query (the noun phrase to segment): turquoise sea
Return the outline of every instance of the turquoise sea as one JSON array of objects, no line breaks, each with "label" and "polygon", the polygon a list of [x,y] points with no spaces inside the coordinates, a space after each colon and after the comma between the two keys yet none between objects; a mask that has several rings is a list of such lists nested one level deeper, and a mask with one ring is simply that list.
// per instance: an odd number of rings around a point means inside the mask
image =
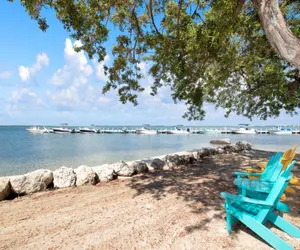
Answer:
[{"label": "turquoise sea", "polygon": [[[63,166],[75,168],[81,165],[95,166],[107,163],[113,163],[122,160],[128,161],[161,155],[165,154],[211,146],[210,140],[218,138],[228,138],[233,142],[244,140],[252,143],[255,148],[277,151],[283,151],[295,144],[300,145],[300,135],[277,135],[261,134],[249,135],[215,134],[211,135],[199,134],[176,135],[170,134],[144,135],[132,134],[40,134],[34,135],[27,132],[26,129],[30,126],[0,126],[0,176],[5,176],[23,174],[37,169],[44,168],[53,170]],[[159,126],[154,129],[163,128],[171,128]],[[127,128],[137,128],[142,126],[131,127],[127,126]],[[107,129],[110,126],[100,126]],[[118,126],[119,129],[125,126]],[[222,128],[220,127],[209,127],[212,128]],[[194,128],[202,128],[200,127],[191,127]],[[46,126],[50,128],[54,126]]]}]

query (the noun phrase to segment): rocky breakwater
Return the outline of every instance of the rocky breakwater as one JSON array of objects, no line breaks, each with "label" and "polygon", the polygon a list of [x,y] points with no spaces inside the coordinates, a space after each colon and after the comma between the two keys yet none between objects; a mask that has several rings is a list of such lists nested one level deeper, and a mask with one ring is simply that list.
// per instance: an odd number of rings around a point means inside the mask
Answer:
[{"label": "rocky breakwater", "polygon": [[0,178],[0,201],[10,197],[30,194],[41,191],[53,188],[61,188],[74,187],[84,185],[95,185],[100,182],[106,182],[111,181],[120,177],[130,177],[137,174],[141,174],[150,171],[157,171],[170,170],[175,167],[190,164],[196,161],[201,161],[203,158],[218,154],[222,154],[239,153],[245,150],[251,150],[251,144],[246,142],[239,142],[235,144],[228,144],[222,147],[212,148],[204,148],[197,150],[190,151],[167,155],[157,158],[151,158],[127,163],[123,161],[113,164],[106,164],[94,167],[80,166],[75,169],[64,167],[64,166],[54,171],[43,169],[37,170],[23,175],[8,177],[4,177]]}]

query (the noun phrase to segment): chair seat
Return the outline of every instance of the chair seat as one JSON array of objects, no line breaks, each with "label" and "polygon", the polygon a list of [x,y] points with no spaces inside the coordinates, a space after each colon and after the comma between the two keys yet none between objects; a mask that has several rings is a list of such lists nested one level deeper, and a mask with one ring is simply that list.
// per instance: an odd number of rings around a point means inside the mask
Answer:
[{"label": "chair seat", "polygon": [[246,179],[242,178],[244,179],[235,179],[233,183],[237,186],[241,188],[249,189],[250,190],[264,192],[269,193],[272,188],[274,184],[273,182],[267,181],[263,181],[259,179]]},{"label": "chair seat", "polygon": [[236,201],[232,203],[231,204],[232,210],[235,211],[243,212],[253,217],[255,217],[258,213],[263,207],[263,206],[255,204],[248,203],[241,201]]}]

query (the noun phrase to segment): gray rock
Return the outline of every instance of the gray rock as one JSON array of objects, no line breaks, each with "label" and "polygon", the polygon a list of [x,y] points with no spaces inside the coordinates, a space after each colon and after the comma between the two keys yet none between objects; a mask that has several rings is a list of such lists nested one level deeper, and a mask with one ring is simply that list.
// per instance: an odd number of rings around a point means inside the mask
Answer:
[{"label": "gray rock", "polygon": [[192,154],[194,159],[197,160],[198,158],[198,151],[194,151],[190,153]]},{"label": "gray rock", "polygon": [[93,169],[87,166],[81,165],[83,166],[80,166],[74,170],[76,174],[76,186],[87,185],[92,184],[90,185],[94,185],[98,183],[99,181],[99,179],[97,175]]},{"label": "gray rock", "polygon": [[45,190],[53,183],[53,175],[52,171],[43,169],[39,170],[37,170],[30,173],[24,175],[11,177],[10,180],[12,191],[19,195],[29,194]]},{"label": "gray rock", "polygon": [[[182,165],[188,164],[190,163],[189,160],[189,156],[187,157],[184,155],[179,155],[176,154],[172,155],[167,155],[165,158],[166,165],[170,168],[171,168]],[[167,168],[166,167],[165,165],[163,169]]]},{"label": "gray rock", "polygon": [[233,153],[240,152],[240,148],[238,146],[234,145],[227,145],[223,147],[223,148],[226,154],[227,153]]},{"label": "gray rock", "polygon": [[244,150],[250,150],[252,149],[252,145],[249,143],[245,141],[240,141],[242,142],[237,142],[236,145],[241,151]]},{"label": "gray rock", "polygon": [[130,166],[123,161],[122,162],[116,163],[111,165],[111,167],[115,172],[118,176],[131,176],[135,174],[136,172],[136,171],[132,165]]},{"label": "gray rock", "polygon": [[145,173],[149,171],[149,170],[146,163],[141,161],[136,161],[131,164],[131,165],[135,170],[136,173]]},{"label": "gray rock", "polygon": [[53,172],[53,176],[54,180],[53,179],[54,187],[57,188],[61,188],[72,187],[76,185],[76,175],[73,169],[72,168],[68,168],[64,166],[58,169]]},{"label": "gray rock", "polygon": [[98,176],[100,182],[105,182],[112,181],[112,180],[117,178],[117,175],[112,167],[108,164],[103,164],[105,165],[97,166],[92,168]]},{"label": "gray rock", "polygon": [[218,147],[217,149],[216,147],[216,153],[219,154],[224,154],[225,152],[225,151],[222,147]]},{"label": "gray rock", "polygon": [[211,144],[215,144],[224,145],[230,144],[230,139],[226,138],[227,139],[215,139],[210,141]]},{"label": "gray rock", "polygon": [[201,160],[206,157],[213,155],[216,151],[214,149],[210,148],[203,148],[199,150],[197,154],[197,160]]},{"label": "gray rock", "polygon": [[163,167],[163,170],[167,170],[174,167],[181,165],[181,160],[179,156],[180,155],[174,154],[176,155],[166,155],[165,158],[166,166]]},{"label": "gray rock", "polygon": [[151,167],[156,170],[162,170],[166,163],[166,162],[158,158],[155,158],[151,163]]},{"label": "gray rock", "polygon": [[6,199],[11,193],[11,188],[9,179],[3,178],[5,179],[0,179],[0,201]]},{"label": "gray rock", "polygon": [[188,153],[184,155],[183,154],[184,161],[185,163],[190,164],[194,163],[196,160],[196,158],[195,158],[193,153],[191,152],[189,153]]}]

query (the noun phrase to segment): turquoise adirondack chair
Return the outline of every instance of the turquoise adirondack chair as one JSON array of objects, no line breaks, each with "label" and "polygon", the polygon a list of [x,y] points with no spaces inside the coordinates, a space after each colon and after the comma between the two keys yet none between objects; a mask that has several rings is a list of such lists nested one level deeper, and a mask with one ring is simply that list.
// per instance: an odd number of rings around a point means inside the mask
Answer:
[{"label": "turquoise adirondack chair", "polygon": [[[248,197],[262,200],[266,200],[266,194],[268,194],[272,188],[274,184],[281,172],[283,166],[281,162],[283,154],[282,152],[279,152],[270,157],[264,172],[260,173],[236,172],[233,173],[237,175],[237,179],[235,179],[233,183],[238,187],[238,193]],[[276,209],[281,212],[289,212],[290,210],[289,206],[280,201],[278,201],[276,205]],[[260,179],[256,179],[240,178],[245,175],[246,177],[253,176],[260,176]]]},{"label": "turquoise adirondack chair", "polygon": [[274,212],[275,206],[276,205],[292,177],[291,171],[296,161],[293,161],[281,174],[271,189],[270,192],[265,200],[261,200],[245,197],[241,195],[235,195],[224,192],[220,194],[226,199],[224,207],[226,211],[227,229],[230,234],[232,231],[232,225],[238,220],[240,221],[263,239],[270,245],[276,249],[285,250],[293,249],[292,246],[283,240],[268,228],[264,226],[265,222],[269,221],[286,233],[296,238],[300,238],[300,230],[289,222]]}]

